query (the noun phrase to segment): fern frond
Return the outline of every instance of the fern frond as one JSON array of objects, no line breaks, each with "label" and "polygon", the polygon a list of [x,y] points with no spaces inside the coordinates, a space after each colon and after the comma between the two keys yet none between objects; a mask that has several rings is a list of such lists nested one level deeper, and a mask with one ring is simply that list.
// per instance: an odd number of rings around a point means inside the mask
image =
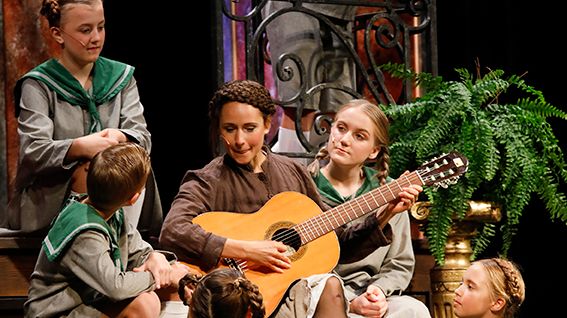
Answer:
[{"label": "fern frond", "polygon": [[[503,224],[499,228],[503,238],[502,249],[504,255],[508,252],[524,211],[537,192],[553,219],[559,219],[567,225],[567,196],[560,190],[567,182],[567,164],[565,157],[548,119],[567,120],[567,113],[546,102],[542,92],[530,86],[519,76],[512,75],[505,79],[503,70],[489,71],[485,76],[475,78],[465,69],[456,69],[460,77],[460,82],[447,81],[439,84],[424,96],[409,104],[396,106],[386,110],[387,114],[392,120],[390,128],[391,143],[391,167],[400,172],[410,169],[406,166],[427,160],[443,152],[458,151],[468,158],[469,168],[466,174],[459,179],[458,183],[448,188],[436,191],[426,188],[424,192],[431,204],[431,215],[428,219],[425,232],[437,264],[443,264],[445,248],[448,232],[454,221],[462,219],[467,211],[469,200],[487,200],[501,206]],[[475,250],[473,256],[478,255],[498,232],[495,225],[485,225],[482,233],[474,241]]]},{"label": "fern frond", "polygon": [[527,84],[525,82],[522,78],[516,75],[512,75],[506,80],[510,83],[513,84],[517,87],[522,91],[530,95],[537,97],[538,99],[545,100],[544,96],[542,92]]},{"label": "fern frond", "polygon": [[427,104],[436,104],[435,109],[429,108],[428,119],[425,125],[421,130],[422,132],[418,141],[416,141],[416,157],[424,161],[433,155],[438,154],[441,150],[440,144],[445,144],[448,139],[453,139],[456,134],[456,124],[461,122],[467,114],[463,111],[467,106],[470,99],[470,93],[462,84],[457,83],[450,85],[444,94],[440,94],[433,99]]},{"label": "fern frond", "polygon": [[567,113],[550,104],[543,100],[539,99],[534,100],[527,98],[522,98],[518,100],[517,105],[526,110],[542,117],[547,118],[553,117],[563,119],[567,119]]},{"label": "fern frond", "polygon": [[416,78],[416,73],[405,65],[405,64],[396,63],[392,62],[388,62],[383,64],[378,67],[383,71],[390,73],[391,76],[395,78],[402,79],[408,79],[412,80]]},{"label": "fern frond", "polygon": [[480,234],[471,240],[473,252],[471,255],[470,261],[474,261],[490,244],[492,239],[496,234],[496,224],[490,223],[483,223],[480,230]]},{"label": "fern frond", "polygon": [[457,73],[461,82],[468,88],[466,89],[470,89],[473,87],[474,83],[474,79],[472,75],[467,69],[463,68],[458,68],[454,70],[457,72]]},{"label": "fern frond", "polygon": [[546,207],[549,211],[552,218],[555,219],[559,219],[563,222],[567,224],[567,199],[566,195],[560,192],[558,184],[554,182],[553,174],[549,168],[545,167],[544,177],[542,178],[537,191],[540,197],[544,202]]},{"label": "fern frond", "polygon": [[442,77],[433,75],[430,73],[424,72],[416,73],[412,70],[408,68],[406,64],[402,64],[390,62],[381,65],[380,68],[382,71],[387,72],[394,78],[405,80],[410,80],[414,81],[416,86],[418,86],[426,93],[440,90],[445,84]]},{"label": "fern frond", "polygon": [[501,256],[505,258],[507,257],[509,249],[510,249],[513,238],[516,235],[517,231],[517,227],[515,226],[511,226],[502,231],[502,237],[503,241],[501,251]]},{"label": "fern frond", "polygon": [[409,170],[414,170],[415,167],[417,167],[414,154],[414,146],[412,142],[406,142],[402,140],[397,142],[390,147],[389,148],[391,158],[392,156],[397,157],[395,161],[391,162],[389,174],[393,176],[397,176],[401,175],[404,171]]},{"label": "fern frond", "polygon": [[491,70],[480,78],[477,79],[477,82],[488,81],[496,80],[497,79],[501,79],[504,75],[504,71],[500,69],[494,69],[496,70]]},{"label": "fern frond", "polygon": [[446,189],[443,188],[436,190],[427,187],[424,191],[432,205],[426,228],[425,234],[428,239],[430,250],[435,259],[438,264],[444,264],[445,246],[450,228],[454,219],[462,219],[469,207],[468,202],[470,198],[465,195],[466,190],[462,183],[460,182],[455,185]]},{"label": "fern frond", "polygon": [[476,83],[470,88],[471,92],[471,103],[477,107],[482,108],[487,101],[491,99],[495,98],[508,88],[510,84],[506,81],[500,78],[502,75],[500,70],[496,70],[491,72],[481,79],[478,79]]},{"label": "fern frond", "polygon": [[481,114],[474,114],[476,120],[464,121],[462,125],[461,130],[458,136],[458,144],[456,148],[469,159],[469,169],[467,176],[470,182],[476,187],[482,182],[492,180],[499,166],[500,156],[498,148],[493,135],[491,123]]}]

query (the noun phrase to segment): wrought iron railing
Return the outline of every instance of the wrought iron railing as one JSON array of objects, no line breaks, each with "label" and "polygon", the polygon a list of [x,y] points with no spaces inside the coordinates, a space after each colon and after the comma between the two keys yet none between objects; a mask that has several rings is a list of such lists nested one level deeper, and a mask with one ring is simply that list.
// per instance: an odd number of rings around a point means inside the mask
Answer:
[{"label": "wrought iron railing", "polygon": [[[299,12],[315,18],[339,37],[341,42],[347,48],[356,67],[357,79],[356,87],[348,87],[330,83],[317,83],[311,87],[303,85],[293,97],[286,100],[276,100],[277,105],[288,105],[299,101],[300,105],[297,114],[301,113],[304,103],[322,90],[331,89],[343,91],[357,98],[364,97],[380,104],[389,104],[409,101],[419,93],[411,82],[397,81],[379,67],[386,62],[393,62],[403,64],[418,72],[437,73],[437,56],[435,0],[396,1],[380,0],[373,1],[337,0],[269,0],[288,2],[291,6],[263,18],[261,12],[268,0],[216,0],[214,10],[215,14],[217,71],[216,77],[219,85],[229,80],[246,78],[258,81],[269,87],[272,82],[267,68],[275,67],[279,77],[283,80],[296,76],[305,79],[305,68],[297,57],[292,54],[286,56],[283,63],[271,66],[267,46],[266,27],[278,17],[290,12]],[[305,3],[321,3],[354,6],[358,8],[353,30],[354,41],[347,40],[328,17],[304,6]],[[297,136],[305,149],[302,153],[283,153],[292,157],[313,157],[318,151],[317,146],[310,144],[301,131],[300,118],[295,118]],[[326,125],[332,120],[326,114],[319,114],[314,121],[314,132],[323,135],[327,132]],[[288,63],[294,63],[299,72],[294,73]]]}]

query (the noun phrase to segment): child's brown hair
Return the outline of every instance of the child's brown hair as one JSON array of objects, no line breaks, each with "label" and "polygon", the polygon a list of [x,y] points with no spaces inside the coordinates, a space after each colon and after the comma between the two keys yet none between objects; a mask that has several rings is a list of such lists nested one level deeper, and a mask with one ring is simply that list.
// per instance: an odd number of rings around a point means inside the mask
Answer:
[{"label": "child's brown hair", "polygon": [[151,168],[150,157],[144,148],[132,142],[125,142],[110,147],[98,153],[92,160],[90,164],[87,179],[87,192],[92,205],[96,208],[104,211],[111,210],[123,204],[144,188]]},{"label": "child's brown hair", "polygon": [[[179,294],[184,303],[190,307],[188,318],[216,318],[227,317],[244,318],[249,311],[252,318],[263,318],[265,315],[265,308],[263,304],[263,298],[257,286],[249,280],[242,276],[239,271],[228,268],[221,268],[213,271],[204,276],[192,275],[185,276],[179,283]],[[189,302],[186,293],[186,286],[194,290]]]}]

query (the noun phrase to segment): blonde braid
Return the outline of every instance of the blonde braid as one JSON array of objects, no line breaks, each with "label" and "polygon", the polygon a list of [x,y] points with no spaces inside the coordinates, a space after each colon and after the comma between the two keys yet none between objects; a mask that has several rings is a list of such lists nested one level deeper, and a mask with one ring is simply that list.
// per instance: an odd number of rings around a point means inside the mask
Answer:
[{"label": "blonde braid", "polygon": [[525,296],[525,286],[524,281],[518,268],[512,261],[501,258],[491,258],[489,259],[484,259],[474,262],[482,265],[489,278],[488,281],[491,291],[491,296],[493,299],[502,298],[505,300],[505,305],[503,311],[503,318],[512,318],[515,314],[524,300]]},{"label": "blonde braid", "polygon": [[525,288],[523,279],[516,265],[514,265],[511,261],[499,258],[493,258],[494,262],[499,266],[503,273],[505,278],[505,289],[509,297],[508,306],[505,312],[505,317],[513,317],[515,313],[523,302],[525,295]]},{"label": "blonde braid", "polygon": [[379,181],[381,185],[385,185],[387,181],[386,181],[389,174],[389,159],[390,161],[389,149],[387,146],[383,145],[380,152],[377,157],[376,161],[375,168],[377,172],[376,177]]},{"label": "blonde braid", "polygon": [[326,146],[322,146],[316,155],[314,159],[307,167],[308,172],[313,176],[315,176],[319,173],[321,166],[321,161],[328,161],[330,157],[328,150]]}]

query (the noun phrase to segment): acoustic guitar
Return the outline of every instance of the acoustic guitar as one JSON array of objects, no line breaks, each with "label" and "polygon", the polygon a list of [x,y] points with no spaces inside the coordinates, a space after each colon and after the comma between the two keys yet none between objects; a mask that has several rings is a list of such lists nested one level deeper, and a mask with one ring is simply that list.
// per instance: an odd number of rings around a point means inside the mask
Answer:
[{"label": "acoustic guitar", "polygon": [[[397,179],[347,202],[323,212],[315,202],[305,195],[295,192],[283,192],[273,197],[257,212],[250,214],[242,214],[230,212],[208,212],[194,218],[193,223],[198,224],[206,230],[221,236],[239,240],[273,240],[282,242],[288,246],[287,256],[292,260],[292,267],[280,274],[259,268],[247,268],[245,260],[223,258],[218,267],[230,267],[240,271],[250,280],[258,286],[263,296],[266,309],[266,316],[270,315],[277,307],[290,285],[298,279],[315,274],[328,273],[336,266],[339,258],[339,243],[334,230],[343,225],[374,211],[379,207],[397,198],[402,188],[413,184],[425,186],[433,185],[446,187],[455,182],[468,169],[468,160],[458,153],[453,152],[429,161],[411,173],[403,175]],[[202,274],[207,274],[195,266],[188,265],[194,270]]]}]

